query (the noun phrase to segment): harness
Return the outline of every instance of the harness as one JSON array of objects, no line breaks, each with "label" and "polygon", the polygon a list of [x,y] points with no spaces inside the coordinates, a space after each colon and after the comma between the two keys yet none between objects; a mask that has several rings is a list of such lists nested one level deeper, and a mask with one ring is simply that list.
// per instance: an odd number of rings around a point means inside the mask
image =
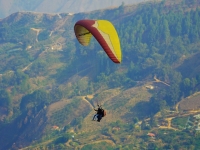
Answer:
[{"label": "harness", "polygon": [[97,108],[101,110],[98,112],[98,113],[102,115],[102,117],[106,116],[106,111],[101,107],[102,106],[98,104],[96,105],[100,108]]},{"label": "harness", "polygon": [[103,108],[102,115],[102,117],[106,116],[106,112]]},{"label": "harness", "polygon": [[102,115],[102,117],[106,116],[106,111],[104,109],[100,108],[100,111],[98,113]]}]

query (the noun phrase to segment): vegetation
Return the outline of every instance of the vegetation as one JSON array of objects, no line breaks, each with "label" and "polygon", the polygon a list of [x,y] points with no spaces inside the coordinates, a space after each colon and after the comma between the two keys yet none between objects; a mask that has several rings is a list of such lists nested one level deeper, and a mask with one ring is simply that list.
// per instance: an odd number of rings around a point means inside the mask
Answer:
[{"label": "vegetation", "polygon": [[[181,100],[200,90],[200,78],[198,64],[184,66],[187,60],[195,59],[198,63],[200,36],[200,9],[197,1],[185,0],[178,2],[168,0],[160,2],[151,2],[127,7],[123,4],[118,8],[102,11],[95,11],[87,14],[82,13],[71,16],[65,16],[67,21],[60,19],[56,15],[23,13],[16,13],[9,18],[0,20],[0,97],[0,132],[4,138],[0,140],[1,149],[20,148],[30,145],[42,148],[46,146],[56,149],[76,148],[89,149],[99,149],[99,147],[106,149],[147,149],[199,149],[199,133],[195,130],[183,129],[186,118],[173,118],[172,123],[175,127],[180,126],[178,131],[163,130],[158,128],[159,123],[165,122],[158,119],[165,120],[166,111],[174,107]],[[123,53],[123,64],[117,65],[111,62],[93,38],[89,47],[83,47],[74,39],[73,26],[76,21],[83,18],[96,19],[97,15],[101,19],[108,19],[114,23],[120,36]],[[105,105],[112,117],[105,121],[105,126],[101,124],[96,128],[86,123],[91,116],[91,108],[99,101]],[[146,136],[151,130],[156,132],[156,139]],[[154,90],[147,90],[142,87],[147,84],[153,84]],[[188,73],[184,69],[188,66],[195,69]],[[94,98],[85,98],[86,95],[92,95]],[[155,79],[163,82],[151,82]],[[16,140],[16,147],[11,144]],[[155,117],[160,112],[161,117]]]}]

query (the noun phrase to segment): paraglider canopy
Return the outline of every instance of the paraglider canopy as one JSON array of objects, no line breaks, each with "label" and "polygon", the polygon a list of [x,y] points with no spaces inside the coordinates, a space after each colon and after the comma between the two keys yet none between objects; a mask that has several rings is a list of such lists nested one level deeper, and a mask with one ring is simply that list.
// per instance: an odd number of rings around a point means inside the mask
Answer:
[{"label": "paraglider canopy", "polygon": [[117,33],[112,23],[106,20],[81,20],[75,23],[74,30],[76,37],[80,43],[81,44],[84,46],[90,45],[89,44],[92,36],[96,37],[94,38],[96,39],[112,61],[116,63],[121,63],[122,57],[120,45],[120,41]]}]

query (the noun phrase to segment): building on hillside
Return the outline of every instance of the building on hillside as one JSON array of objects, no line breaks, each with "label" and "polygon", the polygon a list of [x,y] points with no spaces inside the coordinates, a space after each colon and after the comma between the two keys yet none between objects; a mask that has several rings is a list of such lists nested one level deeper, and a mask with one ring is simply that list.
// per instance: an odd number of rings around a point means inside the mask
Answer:
[{"label": "building on hillside", "polygon": [[56,126],[52,126],[52,130],[60,130],[60,128],[59,127],[55,125]]},{"label": "building on hillside", "polygon": [[155,134],[153,133],[148,133],[147,135],[150,137],[155,137]]},{"label": "building on hillside", "polygon": [[153,90],[155,88],[153,87],[155,86],[149,85],[144,86],[148,89]]},{"label": "building on hillside", "polygon": [[193,117],[199,120],[200,120],[200,114],[196,114],[198,115],[194,115]]}]

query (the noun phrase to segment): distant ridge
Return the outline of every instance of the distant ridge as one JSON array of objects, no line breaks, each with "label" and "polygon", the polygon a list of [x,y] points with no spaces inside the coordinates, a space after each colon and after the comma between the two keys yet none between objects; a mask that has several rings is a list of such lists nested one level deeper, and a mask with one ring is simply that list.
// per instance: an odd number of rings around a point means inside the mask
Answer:
[{"label": "distant ridge", "polygon": [[45,13],[76,13],[90,11],[100,9],[115,7],[119,7],[123,2],[125,5],[137,3],[147,1],[145,0],[100,0],[64,0],[66,1],[60,0],[53,0],[50,2],[47,0],[36,0],[38,1],[32,0],[26,1],[20,0],[16,1],[12,0],[9,1],[5,0],[0,0],[0,18],[3,18],[15,12],[24,11],[47,12]]}]

